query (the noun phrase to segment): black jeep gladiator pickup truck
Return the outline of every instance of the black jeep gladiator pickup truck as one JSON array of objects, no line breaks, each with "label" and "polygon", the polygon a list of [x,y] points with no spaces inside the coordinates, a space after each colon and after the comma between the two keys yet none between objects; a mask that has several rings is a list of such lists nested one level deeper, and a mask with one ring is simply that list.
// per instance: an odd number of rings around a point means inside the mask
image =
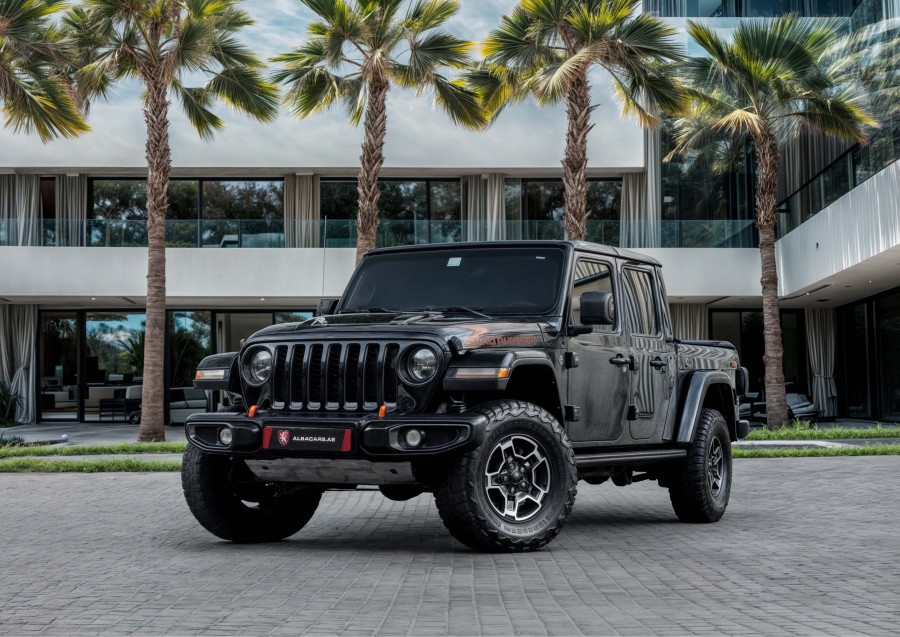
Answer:
[{"label": "black jeep gladiator pickup truck", "polygon": [[676,515],[688,522],[715,522],[726,511],[732,480],[731,442],[747,434],[749,423],[738,419],[738,398],[746,392],[747,376],[729,342],[679,341],[673,335],[659,262],[626,250],[575,241],[511,241],[402,247],[373,250],[360,261],[341,299],[323,299],[312,320],[264,328],[245,341],[240,352],[207,357],[197,370],[195,387],[223,392],[232,402],[217,413],[191,415],[185,424],[188,443],[182,470],[183,490],[193,515],[214,535],[237,542],[276,541],[296,533],[312,518],[324,490],[377,485],[385,497],[401,501],[431,491],[445,526],[461,542],[477,550],[527,550],[541,547],[558,535],[573,507],[577,482],[626,484],[649,479],[668,489]]}]

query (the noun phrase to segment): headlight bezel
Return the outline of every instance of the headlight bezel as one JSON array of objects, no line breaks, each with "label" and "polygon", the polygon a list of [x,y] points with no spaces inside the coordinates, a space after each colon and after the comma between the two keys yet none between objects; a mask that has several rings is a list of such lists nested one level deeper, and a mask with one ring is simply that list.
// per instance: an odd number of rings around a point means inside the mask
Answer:
[{"label": "headlight bezel", "polygon": [[[440,370],[442,358],[432,347],[422,344],[418,344],[409,347],[403,354],[402,359],[402,363],[399,367],[403,380],[407,385],[418,386],[425,385],[432,381],[438,376]],[[433,358],[433,368],[430,374],[424,377],[417,376],[413,371],[414,357],[420,354],[427,354]]]},{"label": "headlight bezel", "polygon": [[[242,375],[245,381],[250,385],[254,387],[258,387],[263,385],[271,379],[274,367],[274,357],[272,352],[269,348],[263,347],[255,347],[247,352],[243,357],[242,370]],[[263,379],[254,368],[256,358],[261,355],[268,356],[268,371]]]}]

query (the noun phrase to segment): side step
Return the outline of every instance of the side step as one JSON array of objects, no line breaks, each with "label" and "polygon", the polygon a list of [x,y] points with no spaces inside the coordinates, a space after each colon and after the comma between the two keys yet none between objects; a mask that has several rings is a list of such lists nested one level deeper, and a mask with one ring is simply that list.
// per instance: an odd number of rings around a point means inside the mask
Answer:
[{"label": "side step", "polygon": [[682,459],[687,456],[687,449],[661,449],[659,450],[648,450],[624,451],[576,455],[576,465],[580,469],[608,466],[650,464],[662,461]]}]

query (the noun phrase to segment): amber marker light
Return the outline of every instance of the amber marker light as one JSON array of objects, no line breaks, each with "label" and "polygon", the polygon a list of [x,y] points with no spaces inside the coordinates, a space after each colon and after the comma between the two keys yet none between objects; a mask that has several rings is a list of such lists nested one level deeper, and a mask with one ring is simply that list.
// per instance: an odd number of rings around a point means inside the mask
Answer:
[{"label": "amber marker light", "polygon": [[251,418],[255,417],[257,412],[258,406],[254,405],[250,407],[248,414]]},{"label": "amber marker light", "polygon": [[382,405],[379,409],[378,414],[379,418],[383,418],[386,416],[386,412],[387,410],[386,405]]},{"label": "amber marker light", "polygon": [[510,368],[506,367],[500,368],[471,368],[461,367],[455,369],[455,373],[453,377],[458,379],[462,378],[473,379],[496,378],[503,379],[509,377]]},{"label": "amber marker light", "polygon": [[225,369],[198,369],[195,375],[195,379],[202,380],[222,380],[225,376]]}]

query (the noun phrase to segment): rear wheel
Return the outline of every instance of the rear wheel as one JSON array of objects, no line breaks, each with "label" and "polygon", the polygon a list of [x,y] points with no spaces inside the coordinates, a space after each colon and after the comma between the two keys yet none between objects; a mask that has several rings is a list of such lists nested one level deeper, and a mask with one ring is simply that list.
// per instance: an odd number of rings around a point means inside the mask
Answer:
[{"label": "rear wheel", "polygon": [[681,521],[703,523],[716,522],[724,515],[730,495],[732,476],[732,457],[731,442],[725,417],[715,409],[703,409],[694,439],[680,472],[676,474],[669,487],[671,501],[676,514]]},{"label": "rear wheel", "polygon": [[521,551],[537,549],[549,543],[563,527],[574,503],[577,480],[573,450],[564,430],[546,410],[524,401],[504,400],[477,405],[473,410],[489,417],[484,439],[479,447],[454,459],[445,478],[436,485],[435,498],[443,522],[454,537],[473,549],[488,551]]},{"label": "rear wheel", "polygon": [[291,536],[307,524],[316,510],[322,494],[320,489],[291,484],[267,483],[257,480],[240,459],[204,453],[189,443],[183,459],[182,482],[184,494],[191,511],[203,527],[220,538],[240,543],[272,542]]}]

